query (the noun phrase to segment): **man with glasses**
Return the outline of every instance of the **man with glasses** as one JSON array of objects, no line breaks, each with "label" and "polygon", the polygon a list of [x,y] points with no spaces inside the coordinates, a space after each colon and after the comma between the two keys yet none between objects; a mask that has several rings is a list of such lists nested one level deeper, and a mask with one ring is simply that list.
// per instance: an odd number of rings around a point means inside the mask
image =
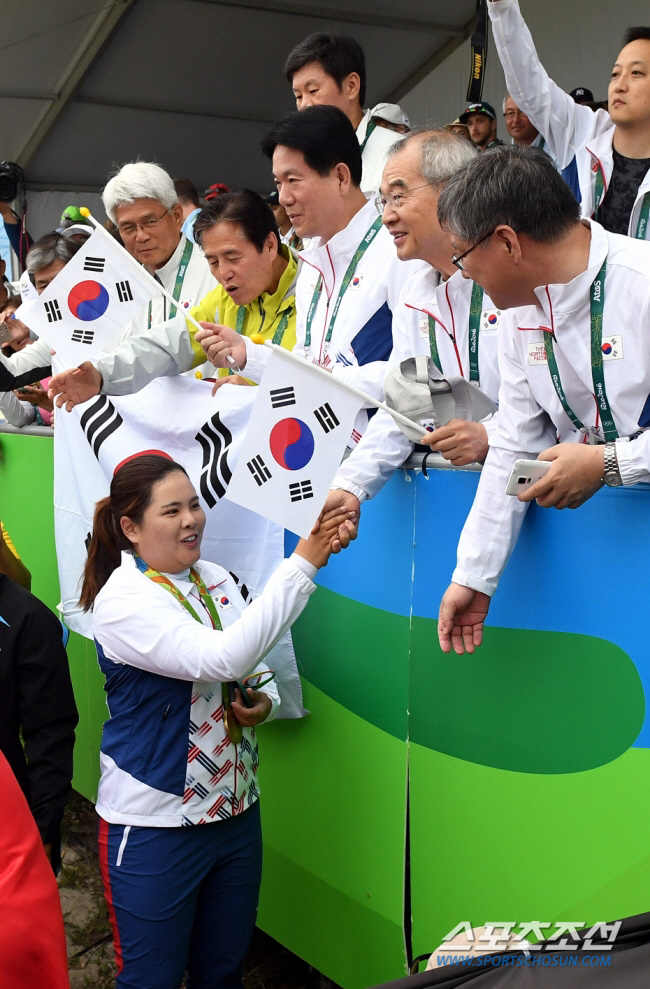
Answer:
[{"label": "man with glasses", "polygon": [[[452,256],[453,248],[449,233],[441,228],[437,218],[438,199],[449,178],[461,167],[479,155],[475,147],[464,138],[443,129],[410,135],[391,149],[384,171],[378,203],[387,232],[392,236],[398,257],[404,261],[418,258],[427,263],[407,280],[400,296],[393,324],[394,350],[389,364],[395,365],[412,356],[429,356],[444,376],[465,377],[481,388],[493,401],[497,401],[499,385],[497,354],[497,331],[500,314],[481,288],[463,276],[464,256]],[[413,443],[403,434],[390,415],[380,410],[374,417],[360,444],[340,467],[324,511],[341,507],[358,512],[362,500],[373,497],[413,450]],[[486,458],[490,433],[495,429],[496,416],[484,422],[452,421],[422,439],[457,467]]]},{"label": "man with glasses", "polygon": [[[438,219],[448,231],[466,275],[481,284],[504,311],[499,332],[500,399],[498,420],[473,505],[459,540],[456,571],[441,604],[438,630],[442,650],[471,653],[480,643],[490,599],[517,540],[527,505],[535,498],[541,507],[578,508],[604,484],[615,487],[650,482],[650,244],[611,233],[594,221],[580,220],[580,208],[546,154],[538,148],[517,146],[492,150],[465,165],[449,182],[438,201]],[[516,498],[505,493],[515,460],[535,458],[552,463],[545,476]]]}]

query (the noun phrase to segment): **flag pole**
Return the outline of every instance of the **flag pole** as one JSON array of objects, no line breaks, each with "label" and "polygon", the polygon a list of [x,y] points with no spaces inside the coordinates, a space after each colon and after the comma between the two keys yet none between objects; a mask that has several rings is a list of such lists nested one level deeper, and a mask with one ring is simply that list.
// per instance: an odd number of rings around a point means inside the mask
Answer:
[{"label": "flag pole", "polygon": [[[109,233],[92,215],[86,207],[82,207],[79,212],[86,217],[96,230],[101,232],[104,236],[108,238],[113,247],[117,247],[128,260],[131,265],[136,267],[140,276],[144,275],[152,284],[155,290],[156,294],[163,294],[178,310],[178,302],[150,272],[133,257],[120,242]],[[200,325],[189,313],[181,311],[181,315],[199,330],[203,329]],[[228,362],[234,365],[234,360],[228,355]]]},{"label": "flag pole", "polygon": [[[283,359],[294,363],[303,369],[308,368],[312,373],[322,376],[329,384],[333,384],[339,388],[353,395],[365,404],[386,411],[400,425],[407,428],[412,432],[418,430],[417,424],[400,413],[390,407],[384,402],[377,400],[368,394],[354,386],[340,380],[330,372],[281,347],[268,340],[256,339],[256,334],[251,338],[254,343],[260,343],[271,350]],[[422,426],[422,435],[427,431]]]}]

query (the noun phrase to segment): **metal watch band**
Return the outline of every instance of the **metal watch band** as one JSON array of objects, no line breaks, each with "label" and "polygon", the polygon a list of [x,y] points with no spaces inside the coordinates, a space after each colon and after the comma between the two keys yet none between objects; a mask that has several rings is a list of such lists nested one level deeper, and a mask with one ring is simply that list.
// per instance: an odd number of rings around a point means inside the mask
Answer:
[{"label": "metal watch band", "polygon": [[622,486],[622,481],[616,451],[616,446],[615,442],[607,442],[604,447],[604,474],[603,479],[606,485],[611,486]]}]

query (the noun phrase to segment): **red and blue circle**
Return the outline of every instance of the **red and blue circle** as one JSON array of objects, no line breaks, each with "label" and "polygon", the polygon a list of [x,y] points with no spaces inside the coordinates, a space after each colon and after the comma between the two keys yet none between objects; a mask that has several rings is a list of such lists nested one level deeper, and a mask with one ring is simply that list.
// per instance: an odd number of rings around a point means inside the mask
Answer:
[{"label": "red and blue circle", "polygon": [[607,355],[611,354],[611,353],[613,349],[611,342],[607,342],[602,344],[602,350],[603,354]]},{"label": "red and blue circle", "polygon": [[310,461],[313,455],[315,443],[313,433],[307,424],[298,418],[286,418],[277,423],[273,428],[270,435],[269,443],[272,456],[279,465],[288,470],[299,470],[305,467]]},{"label": "red and blue circle", "polygon": [[494,325],[497,323],[498,319],[497,315],[493,313],[491,313],[488,317],[488,322],[490,325]]},{"label": "red and blue circle", "polygon": [[73,287],[68,296],[68,307],[73,316],[82,321],[92,321],[101,317],[106,312],[110,301],[108,291],[98,281],[88,280],[79,283]]}]

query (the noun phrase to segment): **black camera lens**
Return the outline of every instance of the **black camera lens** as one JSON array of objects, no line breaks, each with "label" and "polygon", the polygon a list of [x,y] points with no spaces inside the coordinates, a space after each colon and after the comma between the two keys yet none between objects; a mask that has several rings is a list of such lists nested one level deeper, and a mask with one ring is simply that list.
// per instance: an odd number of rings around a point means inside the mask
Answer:
[{"label": "black camera lens", "polygon": [[11,202],[17,197],[20,184],[24,182],[24,174],[20,166],[13,162],[4,161],[0,163],[0,201],[5,202]]}]

